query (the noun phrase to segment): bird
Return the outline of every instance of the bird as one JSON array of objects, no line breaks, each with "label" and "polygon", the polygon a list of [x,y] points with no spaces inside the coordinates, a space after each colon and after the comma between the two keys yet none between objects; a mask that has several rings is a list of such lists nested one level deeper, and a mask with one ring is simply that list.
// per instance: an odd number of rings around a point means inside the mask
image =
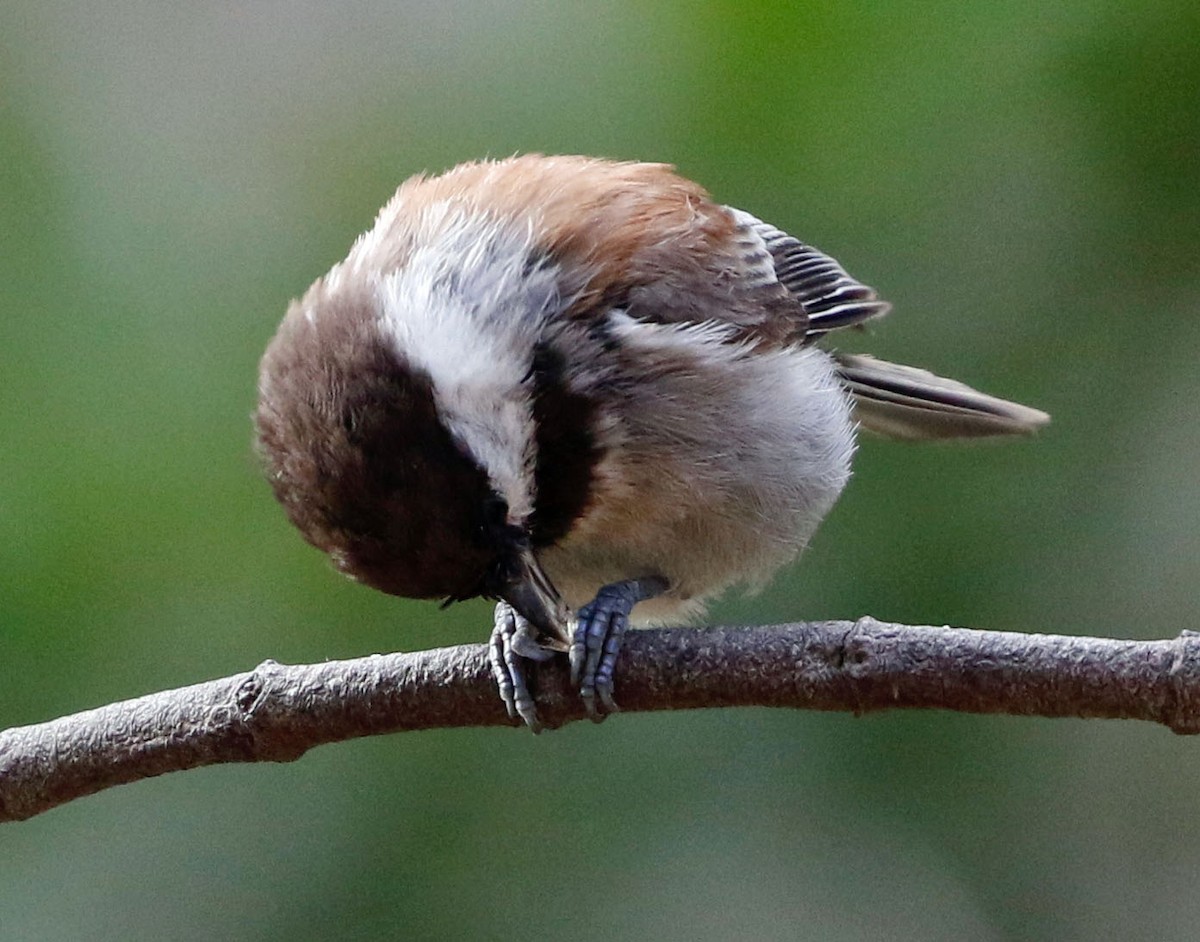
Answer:
[{"label": "bird", "polygon": [[618,709],[613,681],[622,639],[628,627],[694,621],[709,601],[734,586],[759,587],[804,549],[848,482],[859,429],[909,441],[1027,434],[1046,424],[1048,414],[913,367],[825,348],[826,335],[869,324],[891,309],[875,290],[852,278],[833,257],[742,210],[723,205],[668,164],[526,154],[464,163],[438,175],[419,174],[404,181],[346,257],[290,304],[260,363],[255,443],[274,495],[300,533],[350,579],[395,596],[452,602],[479,597],[497,602],[488,649],[489,666],[510,719],[542,730],[531,680],[535,664],[565,653],[587,714],[598,721]]}]

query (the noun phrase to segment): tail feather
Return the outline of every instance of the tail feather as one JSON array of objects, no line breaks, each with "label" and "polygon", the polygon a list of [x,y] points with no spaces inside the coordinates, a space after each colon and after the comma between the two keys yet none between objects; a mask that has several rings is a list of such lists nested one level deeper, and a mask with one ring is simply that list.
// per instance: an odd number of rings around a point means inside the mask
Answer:
[{"label": "tail feather", "polygon": [[925,370],[886,362],[866,355],[835,354],[839,376],[854,399],[856,417],[862,427],[888,437],[907,440],[920,440],[1029,434],[1048,423],[1051,416],[1039,410],[982,393],[956,381],[937,376]]}]

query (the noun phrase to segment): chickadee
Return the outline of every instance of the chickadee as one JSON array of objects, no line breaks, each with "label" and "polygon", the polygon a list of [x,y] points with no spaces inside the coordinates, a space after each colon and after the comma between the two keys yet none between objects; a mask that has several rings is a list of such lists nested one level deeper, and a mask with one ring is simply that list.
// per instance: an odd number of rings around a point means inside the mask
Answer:
[{"label": "chickadee", "polygon": [[818,348],[824,334],[883,316],[890,307],[825,254],[745,212],[719,204],[667,165],[530,155],[461,165],[440,176],[408,179],[342,261],[291,305],[261,363],[256,441],[276,496],[307,541],[326,552],[342,573],[391,595],[452,601],[480,596],[498,600],[489,656],[504,703],[536,731],[540,727],[525,665],[565,650],[587,709],[594,718],[616,709],[612,693],[615,662],[626,626],[695,617],[706,601],[736,583],[760,584],[804,548],[848,481],[857,425],[899,439],[931,439],[1027,433],[1048,422],[1048,415],[917,369]]}]

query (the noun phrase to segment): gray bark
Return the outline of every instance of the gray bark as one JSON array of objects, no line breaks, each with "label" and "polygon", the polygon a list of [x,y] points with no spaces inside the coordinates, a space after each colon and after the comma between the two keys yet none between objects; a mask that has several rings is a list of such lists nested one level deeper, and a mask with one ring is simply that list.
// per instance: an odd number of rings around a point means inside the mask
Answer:
[{"label": "gray bark", "polygon": [[[864,712],[892,708],[938,708],[973,713],[1150,720],[1185,735],[1200,732],[1200,635],[1187,631],[1174,640],[1138,641],[896,625],[867,619],[745,628],[670,629],[630,632],[617,669],[617,700],[626,712],[747,706]],[[250,672],[117,703],[43,723],[0,732],[0,821],[25,819],[82,796],[152,776],[216,763],[294,760],[316,745],[381,733],[448,727],[520,725],[508,718],[496,694],[483,644],[288,667],[268,660]],[[584,719],[582,704],[568,684],[564,659],[541,666],[535,674],[539,712],[548,727]]]}]

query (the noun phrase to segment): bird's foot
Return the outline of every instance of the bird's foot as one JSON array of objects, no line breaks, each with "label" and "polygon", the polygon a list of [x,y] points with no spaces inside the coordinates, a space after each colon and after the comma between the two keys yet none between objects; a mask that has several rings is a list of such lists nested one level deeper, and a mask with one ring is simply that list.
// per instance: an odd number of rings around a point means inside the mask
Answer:
[{"label": "bird's foot", "polygon": [[494,626],[489,645],[489,658],[493,676],[510,717],[520,717],[535,735],[544,728],[538,717],[535,702],[525,674],[526,661],[546,661],[555,653],[537,643],[535,629],[507,603],[501,601],[495,608]]},{"label": "bird's foot", "polygon": [[662,594],[668,587],[666,580],[658,577],[628,580],[604,586],[593,600],[579,609],[569,654],[572,684],[578,684],[589,717],[596,722],[602,721],[606,715],[619,709],[613,697],[613,678],[623,636],[628,627],[630,613],[637,603]]}]

